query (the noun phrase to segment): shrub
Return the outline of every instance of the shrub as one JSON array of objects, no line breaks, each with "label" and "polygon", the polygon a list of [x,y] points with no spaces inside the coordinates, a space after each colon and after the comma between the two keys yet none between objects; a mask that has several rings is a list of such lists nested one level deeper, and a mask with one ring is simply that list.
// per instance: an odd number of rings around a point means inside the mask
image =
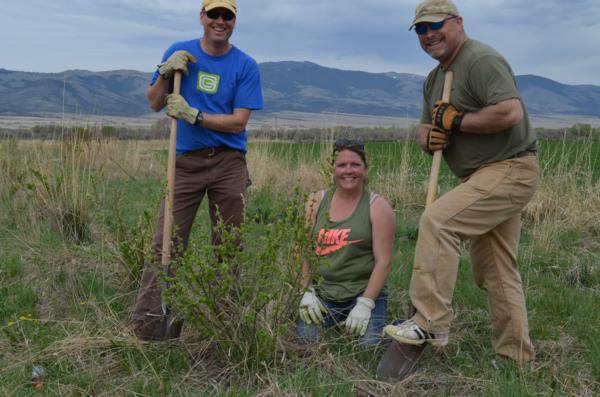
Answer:
[{"label": "shrub", "polygon": [[[210,340],[216,353],[215,357],[225,364],[242,365],[249,369],[275,365],[286,353],[285,344],[286,336],[293,326],[299,298],[302,260],[311,247],[304,215],[304,197],[297,188],[291,199],[281,195],[273,202],[279,215],[259,224],[246,223],[237,230],[228,231],[221,225],[217,228],[222,237],[222,244],[214,246],[208,242],[190,247],[178,264],[176,276],[172,279],[168,301],[205,340]],[[236,242],[240,237],[245,247],[238,250]]]}]

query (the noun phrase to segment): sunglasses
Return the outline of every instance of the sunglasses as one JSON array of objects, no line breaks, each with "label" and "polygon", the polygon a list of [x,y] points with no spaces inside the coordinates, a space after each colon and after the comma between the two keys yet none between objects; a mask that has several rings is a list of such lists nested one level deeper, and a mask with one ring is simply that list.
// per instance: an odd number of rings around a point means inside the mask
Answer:
[{"label": "sunglasses", "polygon": [[365,151],[363,142],[362,142],[358,140],[354,140],[342,138],[335,141],[333,148],[334,153],[338,152],[345,149],[354,149],[359,151],[363,153]]},{"label": "sunglasses", "polygon": [[359,155],[363,162],[366,168],[368,166],[365,151],[364,144],[362,141],[343,138],[340,138],[334,142],[333,149],[333,154],[332,165],[335,165],[335,158],[337,153],[343,150],[349,150]]},{"label": "sunglasses", "polygon": [[216,10],[212,9],[214,10],[206,11],[205,13],[207,17],[211,19],[216,20],[220,17],[225,21],[230,21],[234,19],[236,15],[232,12],[228,10],[222,11]]},{"label": "sunglasses", "polygon": [[442,28],[447,20],[457,18],[457,16],[452,16],[454,17],[450,17],[438,22],[422,22],[415,24],[415,32],[419,35],[423,35],[427,33],[427,28],[431,29],[432,31],[436,31]]}]

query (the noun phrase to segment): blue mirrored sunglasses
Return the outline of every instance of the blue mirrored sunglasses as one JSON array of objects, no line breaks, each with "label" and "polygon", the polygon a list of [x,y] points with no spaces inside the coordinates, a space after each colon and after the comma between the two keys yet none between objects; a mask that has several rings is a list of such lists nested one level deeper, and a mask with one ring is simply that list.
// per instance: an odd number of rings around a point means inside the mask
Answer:
[{"label": "blue mirrored sunglasses", "polygon": [[452,16],[454,17],[450,17],[438,22],[422,22],[415,24],[415,32],[419,35],[423,35],[427,33],[427,28],[431,29],[432,31],[436,31],[442,28],[447,20],[457,18],[457,16]]}]

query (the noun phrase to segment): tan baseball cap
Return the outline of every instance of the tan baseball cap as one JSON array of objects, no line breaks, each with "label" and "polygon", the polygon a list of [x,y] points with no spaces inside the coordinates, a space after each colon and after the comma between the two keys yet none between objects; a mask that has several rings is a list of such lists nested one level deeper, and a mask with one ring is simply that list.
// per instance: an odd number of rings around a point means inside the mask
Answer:
[{"label": "tan baseball cap", "polygon": [[237,14],[237,7],[236,0],[203,0],[202,7],[204,10],[209,11],[216,8],[225,8],[230,10],[235,14]]},{"label": "tan baseball cap", "polygon": [[460,16],[457,8],[451,0],[425,0],[416,7],[415,16],[409,29],[410,31],[414,26],[416,24],[422,22],[439,22],[447,18],[449,15],[454,16]]}]

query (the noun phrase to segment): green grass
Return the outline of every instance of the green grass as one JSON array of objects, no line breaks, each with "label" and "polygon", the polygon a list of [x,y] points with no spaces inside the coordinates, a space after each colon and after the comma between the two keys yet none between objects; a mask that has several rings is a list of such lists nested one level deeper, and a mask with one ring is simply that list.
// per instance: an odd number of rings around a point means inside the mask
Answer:
[{"label": "green grass", "polygon": [[[600,141],[542,141],[539,148],[545,183],[563,184],[566,172],[573,169],[573,184],[563,194],[589,194],[588,205],[571,209],[567,218],[551,203],[566,203],[566,196],[559,196],[544,207],[546,219],[526,212],[518,261],[525,288],[532,338],[538,355],[535,362],[523,368],[494,360],[485,292],[475,286],[466,249],[461,260],[454,302],[455,317],[449,346],[441,351],[428,349],[416,373],[404,382],[394,384],[375,380],[374,372],[382,352],[360,349],[350,339],[333,331],[327,334],[327,344],[306,352],[292,349],[274,365],[267,363],[250,371],[219,359],[210,342],[188,327],[180,341],[165,343],[141,343],[125,331],[126,320],[135,298],[137,283],[131,276],[132,267],[142,264],[125,260],[119,247],[126,242],[132,247],[152,232],[154,217],[164,185],[162,176],[97,174],[90,198],[92,240],[81,245],[66,239],[48,223],[28,224],[32,202],[13,203],[14,191],[7,188],[16,176],[24,186],[31,175],[17,159],[28,151],[18,142],[0,142],[0,155],[9,160],[0,163],[0,237],[0,395],[21,396],[53,395],[222,396],[286,395],[330,396],[363,395],[591,396],[600,394],[600,225],[600,211],[593,200],[594,185],[600,193]],[[430,157],[421,155],[414,144],[379,142],[366,145],[371,164],[369,175],[371,189],[394,191],[387,181],[401,172],[407,172],[408,182],[400,187],[408,191],[388,197],[396,212],[397,226],[392,273],[389,278],[390,318],[404,318],[409,301],[408,293],[419,218],[426,195],[422,187],[430,167]],[[302,164],[311,164],[318,173],[327,154],[322,143],[255,143],[251,144],[248,152],[265,151],[283,167],[296,168]],[[259,241],[265,226],[281,216],[276,185],[252,186],[247,201],[248,230],[257,237],[247,243],[250,248]],[[207,241],[209,233],[206,203],[202,204],[192,237],[193,242]],[[43,390],[32,389],[29,379],[33,365],[43,365],[47,374]],[[456,183],[444,166],[440,181],[442,193]],[[540,245],[540,232],[552,227],[551,243]],[[563,219],[578,219],[582,210],[589,211],[584,224],[570,223]],[[128,232],[120,241],[117,235],[120,227]],[[144,210],[151,214],[144,221]],[[295,319],[288,319],[292,330]],[[255,168],[252,173],[266,172]],[[400,167],[404,158],[406,170]]]}]

